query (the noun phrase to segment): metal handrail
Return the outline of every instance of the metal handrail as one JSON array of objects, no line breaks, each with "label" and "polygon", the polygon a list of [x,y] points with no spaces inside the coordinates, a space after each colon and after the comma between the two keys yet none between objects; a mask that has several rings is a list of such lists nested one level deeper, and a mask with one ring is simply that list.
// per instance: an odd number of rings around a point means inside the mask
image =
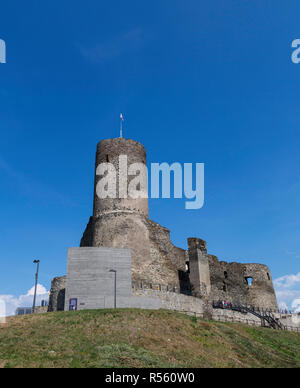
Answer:
[{"label": "metal handrail", "polygon": [[250,308],[246,306],[238,305],[232,305],[231,303],[224,305],[220,300],[219,302],[213,301],[213,308],[218,308],[231,310],[236,311],[242,313],[249,313],[261,319],[261,325],[266,327],[265,322],[270,325],[268,326],[274,329],[285,330],[285,326],[280,323],[275,317],[271,311],[257,311],[254,307]]}]

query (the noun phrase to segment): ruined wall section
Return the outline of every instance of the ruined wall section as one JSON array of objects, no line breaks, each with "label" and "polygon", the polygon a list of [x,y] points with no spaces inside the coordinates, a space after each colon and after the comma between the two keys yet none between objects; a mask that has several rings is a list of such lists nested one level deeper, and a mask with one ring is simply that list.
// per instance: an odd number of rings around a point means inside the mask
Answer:
[{"label": "ruined wall section", "polygon": [[[95,189],[93,214],[83,235],[80,247],[100,247],[127,248],[131,250],[132,258],[132,273],[133,281],[140,281],[152,284],[168,284],[177,289],[183,294],[192,295],[203,298],[207,296],[211,300],[227,300],[235,304],[261,307],[265,308],[276,309],[277,303],[270,273],[268,267],[257,264],[226,263],[207,253],[206,242],[197,238],[189,239],[189,251],[175,247],[170,240],[170,231],[148,218],[148,199],[112,198],[100,199],[96,193],[97,184],[102,177],[95,173]],[[146,165],[146,151],[141,144],[133,140],[121,138],[102,140],[97,146],[96,161],[96,170],[100,163],[112,163],[118,173],[119,169],[119,155],[127,155],[129,165],[133,163],[141,163]],[[124,181],[129,185],[134,176],[124,176]],[[119,188],[119,182],[117,177],[117,197]],[[252,278],[252,285],[248,284],[248,279]],[[191,267],[187,271],[186,262]]]},{"label": "ruined wall section", "polygon": [[222,300],[229,301],[234,304],[241,305],[247,305],[247,286],[245,283],[244,274],[244,270],[243,266],[238,263],[229,263],[222,261],[218,261],[217,257],[209,254],[209,262],[211,281],[211,294],[210,296],[211,300]]},{"label": "ruined wall section", "polygon": [[[180,286],[179,271],[185,272],[186,268],[186,251],[176,247],[171,243],[169,230],[141,215],[121,211],[103,215],[92,221],[88,227],[81,241],[81,246],[125,248],[131,249],[132,259],[132,267],[133,279],[153,283],[166,283]],[[89,233],[93,234],[92,245],[83,245],[90,242]]]},{"label": "ruined wall section", "polygon": [[211,284],[209,262],[206,245],[206,241],[196,238],[188,238],[189,270],[189,275],[192,293],[193,296],[200,297],[209,296],[211,292]]},{"label": "ruined wall section", "polygon": [[147,222],[147,228],[149,232],[151,263],[151,270],[153,282],[175,284],[180,287],[180,272],[184,273],[186,270],[186,264],[187,260],[186,251],[173,245],[170,238],[170,231],[157,223],[148,219]]},{"label": "ruined wall section", "polygon": [[202,299],[191,296],[185,295],[180,293],[172,292],[164,290],[159,290],[149,289],[143,288],[145,289],[134,289],[134,294],[138,296],[150,297],[155,298],[159,298],[161,302],[161,308],[169,310],[182,312],[186,313],[190,313],[193,315],[197,314],[202,317],[211,319],[213,312],[210,303],[206,299],[202,298]]},{"label": "ruined wall section", "polygon": [[136,280],[142,280],[150,282],[165,283],[175,284],[179,285],[179,271],[185,274],[187,258],[186,251],[175,246],[171,243],[169,230],[150,220],[145,217],[130,213],[117,212],[103,215],[95,220],[91,220],[82,238],[80,247],[102,247],[129,248],[132,252],[132,264],[133,278]]},{"label": "ruined wall section", "polygon": [[211,300],[226,300],[234,304],[266,308],[267,309],[278,309],[277,302],[271,276],[269,268],[267,266],[259,264],[253,264],[229,263],[222,261],[218,261],[217,257],[209,254],[209,264],[211,276]]},{"label": "ruined wall section", "polygon": [[262,306],[267,309],[278,309],[277,301],[274,288],[271,274],[270,270],[266,265],[258,264],[244,264],[244,278],[252,278],[252,285],[247,285],[245,280],[247,292],[247,296],[248,304],[254,306]]},{"label": "ruined wall section", "polygon": [[52,278],[51,286],[49,302],[48,311],[49,312],[64,311],[65,297],[65,293],[67,277],[65,276],[61,276],[63,277],[57,277],[53,279]]}]

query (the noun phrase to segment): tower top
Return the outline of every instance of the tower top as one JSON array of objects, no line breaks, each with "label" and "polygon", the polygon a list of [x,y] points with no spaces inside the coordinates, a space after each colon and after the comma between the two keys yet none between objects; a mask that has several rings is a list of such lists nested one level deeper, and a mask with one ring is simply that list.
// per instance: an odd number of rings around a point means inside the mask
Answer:
[{"label": "tower top", "polygon": [[[127,173],[130,166],[135,163],[138,163],[146,165],[146,151],[143,145],[135,140],[122,138],[118,137],[119,138],[105,139],[99,142],[97,146],[96,159],[95,189],[94,200],[94,211],[93,215],[94,219],[101,217],[108,214],[113,214],[116,216],[121,213],[133,214],[137,214],[148,217],[149,216],[148,203],[148,198],[131,198],[127,196],[120,195],[119,187],[121,179],[123,185],[125,184],[128,193],[130,183],[135,177]],[[97,167],[103,163],[108,163],[113,166],[113,169],[117,174],[112,173],[108,179],[112,179],[112,186],[115,185],[116,191],[116,197],[114,198],[109,197],[103,198],[99,198],[97,194],[97,186],[102,177],[103,176],[97,174]],[[124,158],[125,155],[127,158],[127,166],[120,164],[120,157]]]},{"label": "tower top", "polygon": [[124,118],[122,112],[120,115],[120,138],[124,137],[123,136],[123,126]]}]

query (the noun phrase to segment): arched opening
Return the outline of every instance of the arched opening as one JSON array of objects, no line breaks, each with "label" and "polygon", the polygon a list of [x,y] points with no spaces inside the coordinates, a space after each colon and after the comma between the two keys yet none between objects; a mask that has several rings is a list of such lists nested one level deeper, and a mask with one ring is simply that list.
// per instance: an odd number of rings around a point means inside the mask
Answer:
[{"label": "arched opening", "polygon": [[189,273],[190,273],[190,263],[188,262],[186,262],[186,272]]}]

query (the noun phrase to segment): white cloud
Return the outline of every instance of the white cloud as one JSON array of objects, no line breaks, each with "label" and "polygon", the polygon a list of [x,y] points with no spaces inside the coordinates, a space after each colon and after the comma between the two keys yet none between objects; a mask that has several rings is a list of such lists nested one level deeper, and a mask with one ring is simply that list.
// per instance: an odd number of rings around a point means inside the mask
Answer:
[{"label": "white cloud", "polygon": [[[39,284],[37,286],[37,295],[42,295],[47,294],[47,291],[45,287]],[[34,295],[35,287],[34,285],[28,292],[26,296],[32,296]]]},{"label": "white cloud", "polygon": [[295,274],[287,275],[286,275],[275,280],[274,282],[275,286],[282,288],[290,288],[297,284],[298,282],[300,285],[300,271],[298,274],[294,275]]},{"label": "white cloud", "polygon": [[[34,287],[32,287],[26,294],[16,297],[12,295],[0,295],[0,300],[5,303],[6,315],[6,316],[10,316],[15,314],[16,309],[19,307],[32,307],[33,301],[34,291]],[[43,285],[39,284],[38,283],[37,292],[36,305],[38,306],[40,305],[42,300],[48,300],[49,296],[49,293]]]},{"label": "white cloud", "polygon": [[277,297],[280,309],[292,309],[296,312],[300,312],[300,272],[297,274],[292,274],[283,276],[274,280],[274,284]]}]

